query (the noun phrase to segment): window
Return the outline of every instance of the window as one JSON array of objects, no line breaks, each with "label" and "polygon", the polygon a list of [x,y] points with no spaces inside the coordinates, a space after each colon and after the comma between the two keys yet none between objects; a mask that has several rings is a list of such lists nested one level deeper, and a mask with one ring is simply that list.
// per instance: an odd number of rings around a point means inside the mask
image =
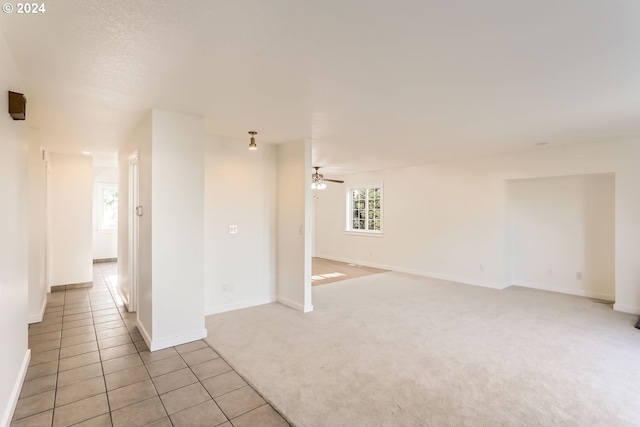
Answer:
[{"label": "window", "polygon": [[382,185],[372,186],[349,189],[347,195],[347,231],[360,232],[366,232],[378,234],[382,233]]},{"label": "window", "polygon": [[118,211],[118,190],[116,186],[105,186],[102,190],[102,219],[100,229],[104,231],[111,231],[117,229]]}]

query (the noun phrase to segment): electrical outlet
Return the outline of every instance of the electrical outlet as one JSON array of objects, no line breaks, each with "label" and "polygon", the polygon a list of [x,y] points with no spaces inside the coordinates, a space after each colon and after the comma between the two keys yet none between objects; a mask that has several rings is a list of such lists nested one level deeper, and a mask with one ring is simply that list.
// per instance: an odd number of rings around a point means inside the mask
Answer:
[{"label": "electrical outlet", "polygon": [[576,279],[578,280],[582,280],[583,278],[583,273],[581,272],[577,272],[576,275]]},{"label": "electrical outlet", "polygon": [[230,225],[229,228],[229,234],[236,234],[238,233],[238,229],[237,225]]},{"label": "electrical outlet", "polygon": [[231,292],[232,290],[231,284],[228,282],[223,282],[222,285],[222,292]]}]

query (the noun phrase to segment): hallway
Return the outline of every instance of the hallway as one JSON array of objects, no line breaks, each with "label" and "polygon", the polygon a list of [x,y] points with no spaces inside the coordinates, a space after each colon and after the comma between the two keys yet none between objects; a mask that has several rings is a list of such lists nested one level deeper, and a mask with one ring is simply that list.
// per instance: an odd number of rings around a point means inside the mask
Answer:
[{"label": "hallway", "polygon": [[11,426],[65,427],[70,426],[190,426],[288,426],[287,422],[211,348],[202,340],[150,353],[136,326],[135,313],[128,313],[109,278],[116,275],[116,263],[94,264],[93,287],[49,293],[43,322],[31,325],[29,329],[29,344],[31,359]]}]

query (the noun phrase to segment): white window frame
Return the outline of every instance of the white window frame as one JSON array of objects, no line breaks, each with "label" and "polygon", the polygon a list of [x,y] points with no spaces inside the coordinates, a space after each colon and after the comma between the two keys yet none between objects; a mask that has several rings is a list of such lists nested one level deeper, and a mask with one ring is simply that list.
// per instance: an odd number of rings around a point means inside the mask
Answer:
[{"label": "white window frame", "polygon": [[[383,182],[378,183],[356,185],[346,188],[346,221],[344,234],[349,235],[375,237],[384,237],[384,193]],[[380,230],[365,230],[353,229],[353,190],[364,189],[370,189],[373,188],[380,188]],[[366,223],[368,227],[368,219]]]},{"label": "white window frame", "polygon": [[[118,225],[117,223],[115,228],[104,228],[104,191],[107,189],[114,189],[118,192],[118,184],[112,183],[98,183],[97,187],[99,204],[100,208],[98,214],[98,233],[113,233],[117,232]],[[117,210],[116,213],[117,216]]]}]

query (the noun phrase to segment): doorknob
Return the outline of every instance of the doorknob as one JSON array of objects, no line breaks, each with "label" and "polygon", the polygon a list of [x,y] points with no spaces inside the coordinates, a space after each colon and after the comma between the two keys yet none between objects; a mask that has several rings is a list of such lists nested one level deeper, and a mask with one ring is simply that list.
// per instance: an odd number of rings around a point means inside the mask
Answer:
[{"label": "doorknob", "polygon": [[142,206],[137,206],[135,209],[136,215],[140,217],[142,216]]}]

